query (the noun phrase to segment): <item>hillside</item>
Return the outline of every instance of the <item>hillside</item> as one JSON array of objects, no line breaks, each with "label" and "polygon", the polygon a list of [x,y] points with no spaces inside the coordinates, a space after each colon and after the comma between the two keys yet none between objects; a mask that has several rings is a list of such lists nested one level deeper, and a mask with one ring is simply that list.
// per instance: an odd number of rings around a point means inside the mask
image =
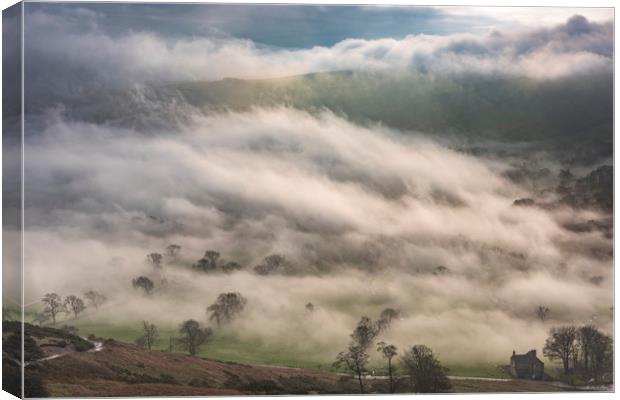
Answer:
[{"label": "hillside", "polygon": [[[613,130],[612,112],[612,75],[585,75],[542,82],[522,77],[490,77],[474,74],[459,76],[435,76],[401,71],[379,72],[357,71],[336,71],[256,80],[227,78],[214,81],[151,82],[132,87],[91,90],[78,97],[63,97],[56,100],[65,104],[67,114],[78,120],[129,127],[146,132],[177,127],[193,117],[195,111],[210,114],[228,111],[247,111],[255,108],[286,107],[313,112],[329,110],[360,124],[378,123],[401,130],[422,132],[437,138],[454,138],[480,147],[480,140],[502,145],[502,151],[515,152],[520,148],[505,145],[528,144],[527,153],[545,149],[563,161],[590,164],[610,155]],[[33,99],[31,107],[38,109],[37,102]]]},{"label": "hillside", "polygon": [[[346,375],[304,369],[222,362],[183,354],[160,351],[150,351],[110,339],[105,340],[91,337],[90,342],[103,343],[100,348],[70,348],[59,357],[38,361],[32,360],[26,366],[26,380],[31,396],[72,397],[124,396],[201,396],[257,394],[341,394],[357,392],[356,380]],[[452,380],[454,392],[555,391],[562,390],[547,383],[526,381],[457,378]],[[29,335],[37,336],[36,343],[45,343],[64,337],[71,341],[75,336],[53,328],[40,328],[25,323]],[[382,393],[386,391],[385,378],[367,379],[371,392]],[[13,369],[17,366],[7,357],[6,346],[3,359],[5,368]],[[398,391],[405,391],[404,380],[400,380]],[[38,357],[46,357],[37,344],[39,352]]]}]

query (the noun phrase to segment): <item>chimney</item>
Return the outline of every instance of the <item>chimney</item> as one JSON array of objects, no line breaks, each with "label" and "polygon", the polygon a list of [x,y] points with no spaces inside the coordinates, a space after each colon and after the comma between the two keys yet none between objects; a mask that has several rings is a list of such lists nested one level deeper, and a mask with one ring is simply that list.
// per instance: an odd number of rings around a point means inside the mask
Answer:
[{"label": "chimney", "polygon": [[515,350],[513,350],[512,356],[514,357],[516,354]]}]

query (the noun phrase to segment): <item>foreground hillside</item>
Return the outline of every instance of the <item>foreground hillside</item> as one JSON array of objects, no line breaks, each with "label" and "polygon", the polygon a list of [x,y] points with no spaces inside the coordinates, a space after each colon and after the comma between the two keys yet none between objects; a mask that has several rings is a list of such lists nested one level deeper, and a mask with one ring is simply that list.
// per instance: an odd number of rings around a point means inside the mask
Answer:
[{"label": "foreground hillside", "polygon": [[[100,352],[75,353],[32,366],[32,372],[40,376],[51,396],[87,397],[98,396],[152,396],[173,395],[178,396],[203,395],[280,394],[340,394],[357,392],[356,382],[348,377],[313,370],[227,363],[174,353],[144,350],[134,346],[108,340]],[[523,381],[453,380],[453,391],[458,392],[556,391],[560,389],[547,384]],[[382,392],[384,384],[382,380],[372,381],[373,392]]]},{"label": "foreground hillside", "polygon": [[[123,396],[189,396],[267,394],[334,394],[357,393],[357,382],[350,376],[306,369],[244,364],[218,361],[163,351],[150,351],[110,339],[98,339],[91,336],[89,340],[95,346],[85,347],[71,345],[77,340],[75,336],[54,328],[39,328],[26,323],[27,337],[31,350],[26,369],[26,382],[37,391],[32,396],[69,397]],[[453,392],[469,392],[556,391],[561,389],[547,383],[524,381],[455,378],[451,380]],[[384,393],[387,389],[385,379],[378,377],[366,380],[371,392]],[[17,362],[7,352],[7,343],[5,339],[4,366],[14,370]],[[65,339],[67,346],[60,344]]]}]

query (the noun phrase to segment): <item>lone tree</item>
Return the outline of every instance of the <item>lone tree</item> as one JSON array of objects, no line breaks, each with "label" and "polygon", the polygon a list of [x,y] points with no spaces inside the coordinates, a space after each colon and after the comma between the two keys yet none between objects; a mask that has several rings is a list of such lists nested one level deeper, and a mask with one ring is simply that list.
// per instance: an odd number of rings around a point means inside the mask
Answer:
[{"label": "lone tree", "polygon": [[86,308],[84,302],[81,298],[74,295],[70,295],[65,298],[65,307],[73,313],[75,319],[77,318],[79,313],[83,312]]},{"label": "lone tree", "polygon": [[151,350],[152,347],[155,343],[159,337],[158,331],[155,325],[147,321],[143,321],[143,335],[136,339],[136,344],[141,347]]},{"label": "lone tree", "polygon": [[172,258],[176,258],[181,250],[181,246],[180,246],[176,244],[171,244],[166,247],[166,254]]},{"label": "lone tree", "polygon": [[549,315],[550,311],[549,308],[548,308],[544,306],[539,306],[536,310],[536,315],[540,320],[540,321],[544,323],[547,319]]},{"label": "lone tree", "polygon": [[132,281],[132,286],[136,289],[142,289],[145,293],[146,295],[150,295],[152,291],[154,288],[154,284],[152,280],[147,277],[143,276],[139,276],[141,277],[134,278]]},{"label": "lone tree", "polygon": [[159,253],[155,252],[153,253],[148,254],[146,258],[148,263],[156,270],[158,270],[162,268],[163,255]]},{"label": "lone tree", "polygon": [[393,345],[386,344],[386,343],[382,341],[377,344],[377,351],[381,353],[383,357],[387,359],[388,363],[389,387],[390,393],[394,393],[393,371],[392,364],[392,360],[397,354],[397,347]]},{"label": "lone tree", "polygon": [[359,382],[360,389],[360,393],[364,394],[363,375],[366,371],[366,367],[369,357],[367,351],[378,333],[376,325],[372,322],[370,318],[363,316],[351,335],[351,342],[346,351],[339,353],[336,358],[335,366],[345,365],[350,370],[356,374]]},{"label": "lone tree", "polygon": [[219,295],[215,303],[207,307],[207,313],[210,313],[209,320],[215,320],[216,324],[218,327],[225,322],[229,322],[242,311],[247,303],[247,301],[239,292],[229,292],[227,293],[223,293]]},{"label": "lone tree", "polygon": [[193,265],[194,268],[205,272],[213,272],[217,270],[218,265],[218,261],[220,257],[220,253],[216,251],[212,250],[207,250],[204,255],[197,263]]},{"label": "lone tree", "polygon": [[405,353],[402,359],[403,364],[407,371],[409,376],[412,391],[418,393],[430,393],[445,392],[451,387],[446,374],[448,370],[444,368],[434,355],[431,349],[424,345],[415,345]]},{"label": "lone tree", "polygon": [[577,329],[573,326],[562,326],[564,327],[551,328],[550,335],[546,340],[543,350],[544,355],[551,360],[561,360],[563,364],[564,375],[569,373],[569,362],[576,350],[575,342],[577,337]]},{"label": "lone tree", "polygon": [[400,311],[392,308],[385,308],[381,313],[378,321],[377,322],[377,327],[379,332],[383,332],[389,328],[393,320],[400,318]]},{"label": "lone tree", "polygon": [[85,293],[84,292],[84,296],[90,303],[95,309],[97,309],[103,304],[107,301],[107,300],[106,296],[101,293],[96,291],[91,290]]},{"label": "lone tree", "polygon": [[314,304],[310,302],[308,302],[305,306],[306,311],[310,313],[314,312],[315,308]]},{"label": "lone tree", "polygon": [[42,299],[42,301],[45,305],[45,309],[44,307],[43,313],[50,316],[53,324],[56,324],[56,316],[60,313],[67,312],[66,308],[62,300],[61,296],[55,293],[47,293]]},{"label": "lone tree", "polygon": [[181,336],[179,340],[185,349],[187,349],[190,355],[195,355],[201,345],[205,343],[212,335],[212,330],[207,327],[205,328],[201,327],[200,323],[192,319],[183,322],[179,329]]}]

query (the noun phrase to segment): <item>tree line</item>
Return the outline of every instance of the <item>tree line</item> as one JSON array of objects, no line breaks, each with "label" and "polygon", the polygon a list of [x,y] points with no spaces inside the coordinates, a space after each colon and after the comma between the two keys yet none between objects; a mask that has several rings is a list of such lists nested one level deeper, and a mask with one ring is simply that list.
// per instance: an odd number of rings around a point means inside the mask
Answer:
[{"label": "tree line", "polygon": [[[170,339],[169,350],[173,350],[174,344],[178,344],[191,355],[196,355],[201,347],[211,339],[214,333],[212,327],[204,326],[199,322],[193,319],[184,320],[179,326],[178,331],[178,336]],[[205,308],[209,321],[214,321],[217,327],[230,322],[240,314],[245,308],[248,300],[238,292],[228,292],[219,294],[214,303]],[[136,345],[150,350],[155,346],[159,339],[159,333],[157,327],[153,324],[147,321],[142,321],[142,335],[135,340]]]},{"label": "tree line", "polygon": [[[68,314],[73,315],[73,319],[77,319],[79,315],[87,309],[86,303],[81,297],[74,295],[69,295],[64,298],[56,293],[46,293],[41,300],[44,305],[43,311],[34,315],[34,322],[38,323],[41,325],[51,320],[52,324],[55,325],[59,314]],[[90,290],[83,295],[90,305],[96,309],[103,305],[107,301],[107,297],[98,291]]]},{"label": "tree line", "polygon": [[[399,380],[399,384],[406,391],[418,393],[431,393],[448,391],[451,387],[447,376],[448,369],[443,367],[431,349],[424,345],[414,345],[407,349],[399,358],[395,360],[399,353],[397,347],[380,340],[376,345],[376,350],[387,363],[390,393],[396,393],[396,383],[394,378],[396,370],[402,370],[406,375],[406,379]],[[350,336],[351,340],[346,350],[339,353],[334,364],[337,367],[343,366],[354,373],[358,381],[360,393],[365,394],[364,376],[368,373],[367,369],[370,358],[370,351],[379,335],[387,330],[395,319],[400,317],[400,313],[396,310],[388,308],[381,313],[378,321],[373,321],[367,316],[362,317]]]},{"label": "tree line", "polygon": [[551,328],[542,352],[549,360],[557,360],[562,362],[562,370],[565,378],[571,376],[583,378],[587,380],[591,379],[598,383],[604,374],[613,371],[613,338],[601,332],[594,325],[575,326],[569,325]]}]

